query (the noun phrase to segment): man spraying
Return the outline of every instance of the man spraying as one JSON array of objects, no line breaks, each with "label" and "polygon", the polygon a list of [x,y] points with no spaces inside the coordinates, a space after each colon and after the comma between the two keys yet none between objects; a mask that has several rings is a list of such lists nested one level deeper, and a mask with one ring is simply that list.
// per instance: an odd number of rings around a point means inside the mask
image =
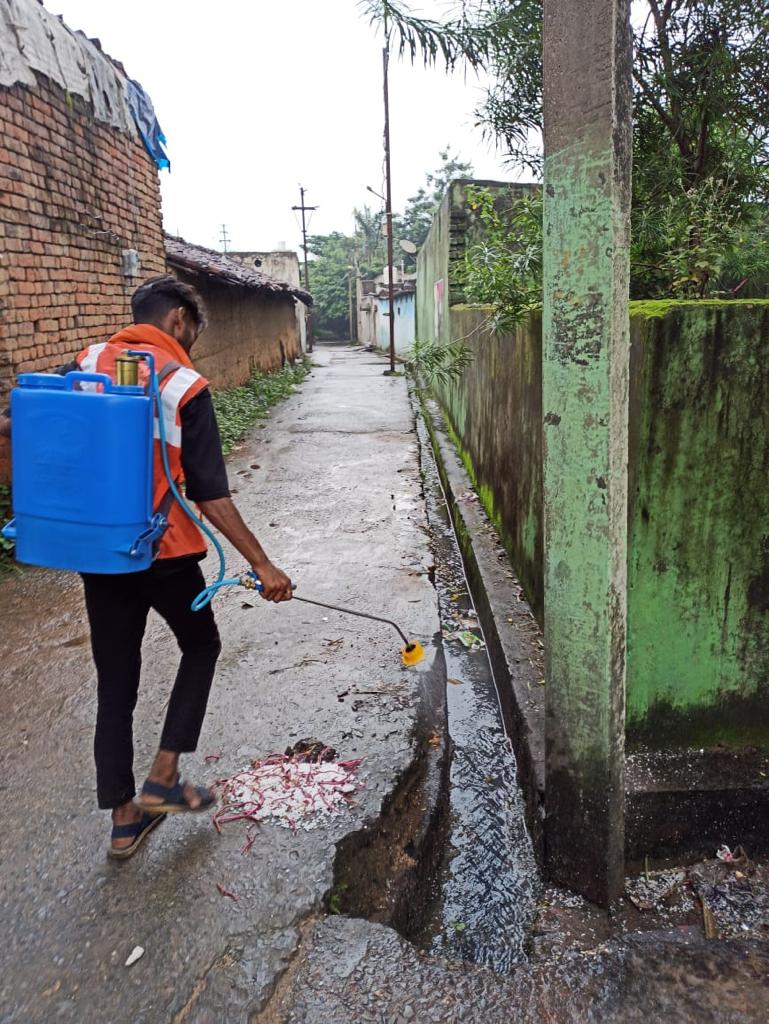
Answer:
[{"label": "man spraying", "polygon": [[[112,810],[113,827],[108,856],[121,859],[129,858],[167,813],[204,811],[216,800],[212,790],[179,779],[179,756],[196,750],[221,644],[211,605],[193,612],[190,605],[206,584],[199,563],[207,554],[202,533],[173,498],[163,469],[159,439],[154,441],[153,511],[164,513],[169,522],[149,570],[123,574],[82,574],[99,689],[94,749],[99,807]],[[105,342],[88,346],[60,373],[75,370],[107,374],[117,383],[118,361],[128,350],[139,349],[153,354],[161,395],[169,466],[177,487],[184,481],[186,496],[246,559],[263,584],[262,598],[276,603],[292,599],[291,579],[272,564],[231,500],[218,429],[207,381],[194,369],[189,353],[207,321],[202,301],[193,288],[167,275],[144,282],[131,297],[134,323]],[[133,769],[133,716],[140,680],[142,641],[150,608],[161,614],[171,629],[182,653],[156,755],[137,801]],[[10,434],[11,419],[1,416],[0,434]]]}]

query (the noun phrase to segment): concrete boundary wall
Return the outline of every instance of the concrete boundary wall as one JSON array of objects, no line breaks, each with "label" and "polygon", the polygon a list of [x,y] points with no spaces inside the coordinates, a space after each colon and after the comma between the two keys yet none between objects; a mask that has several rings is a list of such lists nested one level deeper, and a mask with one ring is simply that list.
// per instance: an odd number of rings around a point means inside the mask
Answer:
[{"label": "concrete boundary wall", "polygon": [[[769,376],[764,371],[764,354],[769,348],[769,302],[690,303],[632,303],[631,307],[630,504],[628,519],[628,741],[632,747],[769,746]],[[537,315],[511,335],[493,335],[484,326],[487,311],[456,305],[448,313],[449,336],[464,339],[475,357],[461,383],[440,396],[458,447],[484,505],[501,536],[536,614],[542,617],[541,320]]]}]

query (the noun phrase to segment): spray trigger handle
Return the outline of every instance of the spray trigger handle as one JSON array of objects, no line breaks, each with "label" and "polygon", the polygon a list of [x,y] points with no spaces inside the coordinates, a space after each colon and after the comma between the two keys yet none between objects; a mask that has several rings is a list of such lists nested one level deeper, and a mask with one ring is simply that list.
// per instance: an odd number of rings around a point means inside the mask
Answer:
[{"label": "spray trigger handle", "polygon": [[[263,585],[257,574],[253,571],[249,571],[240,580],[242,586],[250,590],[255,590],[261,593],[264,589]],[[292,591],[296,590],[296,584],[292,583]]]}]

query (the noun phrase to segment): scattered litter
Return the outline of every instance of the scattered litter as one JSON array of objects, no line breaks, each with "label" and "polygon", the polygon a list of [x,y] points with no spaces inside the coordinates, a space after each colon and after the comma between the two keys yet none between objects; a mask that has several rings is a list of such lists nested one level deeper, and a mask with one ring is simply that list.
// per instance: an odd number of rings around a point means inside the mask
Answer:
[{"label": "scattered litter", "polygon": [[207,764],[215,763],[219,761],[223,755],[221,751],[220,752],[214,753],[209,754],[204,757],[204,763]]},{"label": "scattered litter", "polygon": [[41,995],[43,998],[47,998],[51,996],[56,994],[61,988],[62,982],[59,978],[52,986],[42,992]]},{"label": "scattered litter", "polygon": [[733,851],[724,843],[717,851],[716,856],[720,861],[735,870],[739,868],[741,870],[736,872],[739,877],[741,872],[752,873],[754,867],[742,845],[738,845]]},{"label": "scattered litter", "polygon": [[460,679],[452,678],[448,678],[447,681],[449,684],[456,685],[462,685],[464,681]]},{"label": "scattered litter", "polygon": [[255,759],[249,767],[220,783],[222,803],[212,820],[217,831],[221,832],[223,825],[237,821],[259,822],[270,821],[296,832],[300,829],[309,831],[320,826],[329,818],[337,817],[349,804],[356,789],[361,787],[355,776],[363,759],[335,761],[336,751],[316,740],[300,740],[283,755],[275,754],[263,759]]},{"label": "scattered litter", "polygon": [[241,855],[247,855],[251,851],[256,839],[256,832],[247,830],[246,838],[243,846],[241,850]]},{"label": "scattered litter", "polygon": [[229,898],[236,902],[240,899],[235,893],[228,889],[224,887],[221,883],[217,883],[216,886],[220,894],[224,897]]},{"label": "scattered litter", "polygon": [[704,899],[700,898],[702,912],[703,928],[706,940],[712,940],[718,938],[718,929],[715,917],[709,906]]},{"label": "scattered litter", "polygon": [[132,950],[125,962],[125,966],[126,968],[130,967],[140,959],[141,959],[145,951],[143,947],[137,945]]},{"label": "scattered litter", "polygon": [[640,877],[626,880],[626,896],[638,910],[647,911],[658,909],[660,904],[678,888],[685,880],[687,873],[683,870],[676,869],[651,872],[647,869],[646,873]]},{"label": "scattered litter", "polygon": [[444,627],[442,632],[445,639],[449,641],[457,640],[462,643],[465,648],[471,652],[485,648],[485,642],[476,634],[470,630],[453,630],[448,627]]},{"label": "scattered litter", "polygon": [[327,762],[332,761],[336,758],[336,750],[326,744],[322,741],[314,738],[305,738],[297,741],[291,746],[287,747],[284,753],[287,758],[290,758],[301,755],[303,760],[320,762],[321,761]]}]

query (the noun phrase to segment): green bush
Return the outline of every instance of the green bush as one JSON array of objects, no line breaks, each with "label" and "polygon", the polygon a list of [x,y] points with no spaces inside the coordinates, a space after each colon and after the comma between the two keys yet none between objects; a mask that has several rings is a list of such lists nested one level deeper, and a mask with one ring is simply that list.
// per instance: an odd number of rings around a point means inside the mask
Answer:
[{"label": "green bush", "polygon": [[527,316],[531,309],[542,302],[542,191],[515,199],[504,209],[497,207],[493,192],[481,187],[469,187],[467,195],[468,206],[482,227],[482,240],[468,247],[464,257],[455,264],[456,275],[463,287],[467,303],[492,306],[491,328],[503,333],[510,331]]},{"label": "green bush", "polygon": [[429,389],[435,386],[446,388],[461,378],[466,368],[472,360],[472,353],[468,350],[463,341],[455,341],[445,344],[435,341],[426,341],[416,340],[409,355],[407,367],[416,379]]},{"label": "green bush", "polygon": [[305,361],[270,373],[255,371],[245,385],[239,387],[214,392],[212,397],[225,454],[229,453],[257,421],[266,418],[270,407],[291,395],[297,385],[301,384],[309,373],[309,362]]}]

